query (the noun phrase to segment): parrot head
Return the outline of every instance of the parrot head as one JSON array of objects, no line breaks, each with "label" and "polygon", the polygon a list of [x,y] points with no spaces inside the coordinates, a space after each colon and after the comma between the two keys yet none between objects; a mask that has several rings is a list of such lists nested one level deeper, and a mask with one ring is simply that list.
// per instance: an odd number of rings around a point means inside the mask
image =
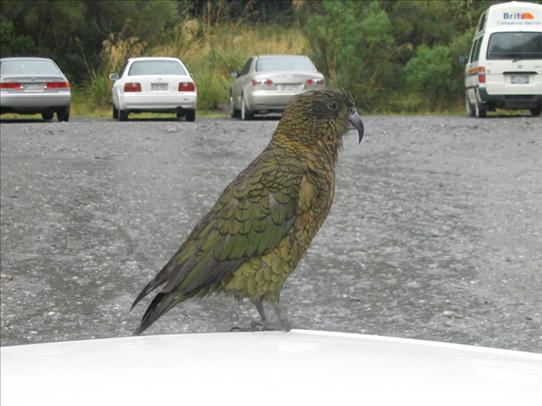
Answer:
[{"label": "parrot head", "polygon": [[357,130],[360,143],[364,134],[364,128],[362,120],[356,109],[353,98],[349,92],[332,88],[327,88],[322,90],[316,90],[305,92],[294,97],[285,110],[277,128],[277,133],[288,134],[288,138],[310,145],[319,141],[340,143],[343,135],[350,130]]}]

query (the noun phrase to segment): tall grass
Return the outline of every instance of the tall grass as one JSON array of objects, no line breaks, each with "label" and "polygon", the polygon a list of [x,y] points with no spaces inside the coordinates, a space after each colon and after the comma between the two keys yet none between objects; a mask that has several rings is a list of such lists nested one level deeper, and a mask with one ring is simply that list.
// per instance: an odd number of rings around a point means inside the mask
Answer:
[{"label": "tall grass", "polygon": [[226,108],[229,95],[229,88],[231,81],[230,72],[240,70],[244,62],[249,56],[261,54],[303,54],[307,48],[305,37],[299,28],[285,28],[277,25],[243,26],[232,23],[210,26],[202,24],[197,19],[185,20],[174,29],[168,40],[151,47],[135,38],[105,40],[102,55],[103,63],[99,70],[92,73],[83,90],[89,103],[97,107],[109,106],[111,102],[111,82],[108,77],[109,73],[117,72],[126,58],[140,56],[167,56],[180,58],[190,71],[196,83],[198,91],[198,109],[209,110]]}]

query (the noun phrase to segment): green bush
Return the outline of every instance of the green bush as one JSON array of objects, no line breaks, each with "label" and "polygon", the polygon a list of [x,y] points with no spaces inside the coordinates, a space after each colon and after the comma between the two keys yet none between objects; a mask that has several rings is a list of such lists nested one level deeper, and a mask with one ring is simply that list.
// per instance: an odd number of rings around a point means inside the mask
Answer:
[{"label": "green bush", "polygon": [[100,108],[110,107],[112,103],[111,99],[112,91],[112,81],[107,77],[109,75],[92,72],[88,83],[84,86],[83,91],[89,103]]},{"label": "green bush", "polygon": [[394,40],[391,34],[391,23],[386,13],[377,2],[325,1],[321,3],[321,9],[308,15],[304,28],[309,46],[309,53],[331,84],[350,90],[358,103],[363,109],[373,110],[384,102],[386,93],[396,86],[394,79],[397,68],[393,62]]},{"label": "green bush", "polygon": [[404,80],[405,80],[406,90],[425,95],[426,107],[434,105],[441,107],[448,104],[450,100],[454,98],[454,82],[450,48],[445,46],[436,46],[432,48],[423,45],[418,48],[415,56],[406,64]]},{"label": "green bush", "polygon": [[415,55],[407,64],[405,68],[403,78],[405,86],[405,91],[414,93],[424,98],[422,108],[431,110],[444,109],[461,104],[464,90],[464,67],[458,63],[459,56],[467,54],[472,36],[471,30],[456,38],[449,46],[438,45],[431,48],[423,45],[418,48]]}]

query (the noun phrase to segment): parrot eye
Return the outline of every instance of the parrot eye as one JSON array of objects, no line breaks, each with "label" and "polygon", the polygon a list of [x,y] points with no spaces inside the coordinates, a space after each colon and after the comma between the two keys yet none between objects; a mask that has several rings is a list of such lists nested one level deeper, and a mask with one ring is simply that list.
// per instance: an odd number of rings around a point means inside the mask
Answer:
[{"label": "parrot eye", "polygon": [[327,104],[328,109],[332,111],[337,111],[338,107],[338,104],[335,102],[331,102]]},{"label": "parrot eye", "polygon": [[356,112],[356,111],[355,107],[350,107],[349,112],[351,114],[355,114]]}]

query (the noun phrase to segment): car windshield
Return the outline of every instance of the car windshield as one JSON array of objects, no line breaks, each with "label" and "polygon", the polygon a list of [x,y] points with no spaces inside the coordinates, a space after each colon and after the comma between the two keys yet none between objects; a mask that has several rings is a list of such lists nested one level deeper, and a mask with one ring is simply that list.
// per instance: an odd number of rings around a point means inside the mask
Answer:
[{"label": "car windshield", "polygon": [[166,60],[149,60],[147,61],[140,61],[134,62],[131,66],[128,74],[129,76],[142,75],[187,75],[187,73],[183,67],[180,63],[176,61]]},{"label": "car windshield", "polygon": [[2,75],[11,74],[17,74],[46,75],[59,75],[61,73],[57,66],[52,62],[47,60],[8,60],[6,61],[2,61],[0,67],[0,72]]},{"label": "car windshield", "polygon": [[491,35],[489,42],[487,57],[488,60],[503,59],[542,59],[542,33],[532,32],[505,32],[501,33],[495,33]]},{"label": "car windshield", "polygon": [[257,60],[256,67],[256,72],[284,71],[308,71],[313,72],[317,70],[308,58],[297,56],[278,56],[276,57],[262,57]]}]

